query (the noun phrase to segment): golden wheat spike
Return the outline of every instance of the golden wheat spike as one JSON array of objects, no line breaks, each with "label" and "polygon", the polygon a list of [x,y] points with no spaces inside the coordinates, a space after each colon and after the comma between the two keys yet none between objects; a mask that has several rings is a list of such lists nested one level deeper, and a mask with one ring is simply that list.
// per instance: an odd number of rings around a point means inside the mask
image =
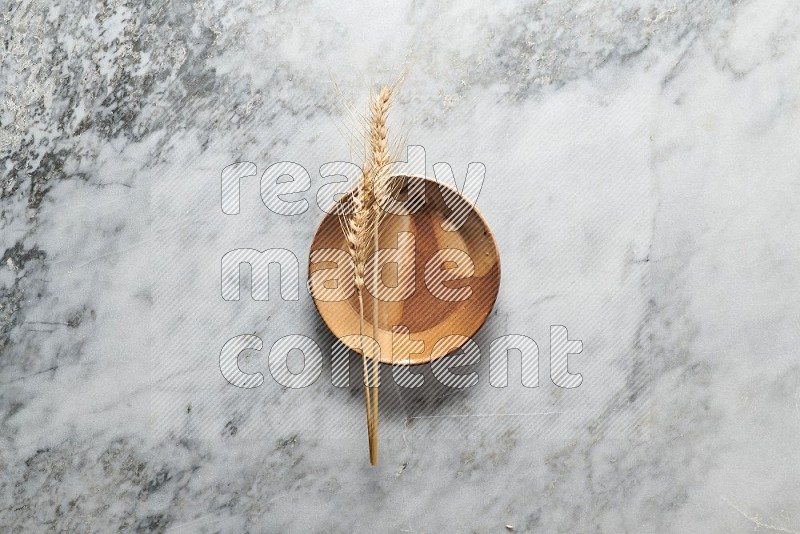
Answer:
[{"label": "golden wheat spike", "polygon": [[[364,302],[366,265],[371,255],[373,259],[373,288],[377,288],[380,223],[384,213],[382,206],[393,195],[396,183],[391,179],[391,164],[395,159],[388,137],[387,119],[395,85],[383,87],[371,98],[369,122],[365,142],[365,160],[361,177],[356,187],[340,204],[339,218],[349,253],[353,261],[355,285],[359,302],[359,335],[364,336],[365,323]],[[370,461],[372,465],[377,464],[378,393],[379,355],[373,355],[371,373],[367,363],[367,354],[362,342],[361,350],[365,384],[365,396],[369,441]],[[378,340],[380,302],[376,295],[372,297],[372,312],[373,340]]]}]

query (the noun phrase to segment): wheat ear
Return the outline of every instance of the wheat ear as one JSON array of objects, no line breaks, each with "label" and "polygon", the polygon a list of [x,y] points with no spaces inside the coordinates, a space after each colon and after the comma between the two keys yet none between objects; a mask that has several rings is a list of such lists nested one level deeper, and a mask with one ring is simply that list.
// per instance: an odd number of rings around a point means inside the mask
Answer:
[{"label": "wheat ear", "polygon": [[[377,293],[379,272],[378,265],[378,259],[380,228],[380,223],[384,213],[383,208],[386,200],[392,195],[391,174],[391,167],[392,159],[389,148],[387,128],[388,112],[392,97],[392,88],[384,85],[373,99],[371,105],[371,116],[369,137],[370,143],[370,151],[367,166],[368,172],[372,177],[374,203],[372,220],[373,252],[373,288]],[[371,453],[377,463],[377,440],[379,413],[378,409],[379,391],[379,358],[375,357],[372,363],[372,382],[374,386],[372,397],[372,424],[375,436]],[[379,319],[379,300],[378,295],[373,295],[372,304],[372,312],[373,338],[378,339]]]},{"label": "wheat ear", "polygon": [[[378,262],[380,223],[384,215],[383,206],[394,193],[399,182],[392,179],[391,167],[393,153],[388,142],[387,127],[388,113],[394,87],[384,86],[371,98],[369,125],[367,136],[365,160],[362,176],[354,191],[339,204],[339,218],[354,268],[354,281],[359,302],[359,329],[365,385],[365,396],[369,441],[370,461],[373,466],[377,463],[377,454],[379,355],[373,355],[372,369],[368,369],[366,351],[363,345],[363,338],[365,327],[364,298],[366,287],[365,279],[367,263],[372,255],[373,288],[377,290],[379,273]],[[377,343],[379,326],[379,300],[375,294],[372,300],[372,337]]]}]

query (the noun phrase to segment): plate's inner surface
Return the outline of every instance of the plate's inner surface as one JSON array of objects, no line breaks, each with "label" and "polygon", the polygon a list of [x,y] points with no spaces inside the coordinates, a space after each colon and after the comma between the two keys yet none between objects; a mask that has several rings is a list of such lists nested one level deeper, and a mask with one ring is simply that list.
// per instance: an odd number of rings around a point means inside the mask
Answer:
[{"label": "plate's inner surface", "polygon": [[[381,347],[381,362],[392,363],[392,329],[401,326],[409,329],[410,339],[424,343],[414,345],[415,352],[405,357],[401,363],[423,363],[453,351],[453,344],[444,341],[436,345],[437,341],[451,335],[472,336],[478,330],[492,309],[499,288],[500,270],[498,253],[492,233],[479,213],[456,191],[421,177],[403,177],[396,196],[397,200],[420,199],[424,187],[424,205],[411,215],[395,215],[387,213],[381,223],[380,249],[396,249],[401,232],[409,232],[413,237],[414,247],[402,255],[401,263],[408,266],[406,280],[413,264],[413,293],[398,301],[381,300],[379,304],[378,333],[377,340]],[[354,291],[348,299],[336,302],[314,299],[323,319],[338,338],[359,333],[359,298]],[[321,224],[312,243],[311,252],[323,249],[348,250],[337,215],[328,214]],[[426,266],[437,251],[455,249],[468,255],[474,266],[474,273],[467,278],[442,282],[436,280],[436,275],[465,261],[452,263],[446,259],[453,253],[443,253],[439,260],[427,267],[430,283],[426,285]],[[315,284],[324,284],[326,289],[332,289],[342,282],[311,275],[317,271],[336,267],[335,263],[319,261],[309,263],[310,290],[315,294]],[[382,282],[389,288],[398,287],[399,264],[389,262],[381,270]],[[373,296],[366,290],[364,298],[364,334],[372,336]],[[452,289],[469,287],[471,291],[465,300],[456,300],[440,293],[438,298],[435,294],[437,284]],[[454,230],[446,230],[447,224],[460,218],[463,222]],[[361,347],[352,339],[344,339],[347,345],[358,351]],[[397,335],[394,343],[397,349],[402,339]],[[401,298],[399,288],[391,298]],[[454,257],[464,259],[464,255],[459,253]],[[365,277],[372,278],[371,268]],[[407,280],[403,287],[412,287]]]}]

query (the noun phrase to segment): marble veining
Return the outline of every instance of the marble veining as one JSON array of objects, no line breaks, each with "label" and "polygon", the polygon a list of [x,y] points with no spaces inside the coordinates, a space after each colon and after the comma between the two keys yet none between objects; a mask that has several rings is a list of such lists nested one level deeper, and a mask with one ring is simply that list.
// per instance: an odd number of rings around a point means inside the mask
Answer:
[{"label": "marble veining", "polygon": [[[559,1],[349,3],[220,1],[0,1],[0,527],[1,531],[350,532],[800,532],[800,362],[795,344],[800,316],[799,252],[800,6],[791,0]],[[392,112],[392,125],[426,150],[426,173],[446,161],[460,182],[469,162],[482,161],[488,172],[477,204],[496,234],[503,272],[498,304],[475,340],[483,352],[475,388],[447,390],[424,368],[424,387],[403,389],[383,370],[379,467],[369,468],[364,410],[355,357],[349,388],[331,385],[331,337],[302,287],[298,301],[224,301],[220,295],[220,258],[232,248],[286,248],[305,265],[312,235],[322,217],[315,195],[326,182],[318,171],[325,162],[350,159],[348,105],[364,108],[370,85],[394,80],[405,68],[406,76]],[[242,180],[240,215],[225,215],[220,208],[220,172],[238,160],[254,163],[259,177],[275,161],[296,161],[310,172],[309,210],[292,218],[274,215],[261,203],[257,177]],[[289,333],[309,336],[325,356],[320,379],[304,390],[284,389],[268,375],[268,347]],[[488,346],[505,333],[527,335],[540,345],[539,388],[522,388],[518,361],[511,357],[508,388],[489,385]],[[219,351],[229,338],[245,333],[260,336],[266,349],[241,355],[241,368],[266,375],[263,386],[245,391],[226,383],[219,370]],[[584,376],[580,388],[560,389],[549,380],[549,328],[560,323],[583,342],[583,352],[570,357],[570,369]]]}]

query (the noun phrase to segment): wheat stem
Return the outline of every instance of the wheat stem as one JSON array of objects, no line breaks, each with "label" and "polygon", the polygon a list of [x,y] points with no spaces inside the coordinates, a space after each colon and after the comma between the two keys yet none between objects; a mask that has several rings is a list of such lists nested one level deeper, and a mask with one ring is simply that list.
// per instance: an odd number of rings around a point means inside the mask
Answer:
[{"label": "wheat stem", "polygon": [[391,180],[390,164],[393,160],[392,150],[388,142],[387,125],[388,112],[394,86],[383,86],[370,102],[370,116],[363,173],[361,179],[353,192],[341,201],[340,208],[350,207],[346,212],[340,210],[340,221],[354,269],[354,279],[359,301],[359,328],[365,384],[365,397],[369,440],[370,462],[377,465],[378,451],[377,431],[378,427],[378,402],[380,362],[380,353],[372,355],[372,365],[370,371],[363,341],[365,326],[364,301],[366,288],[365,279],[367,263],[372,255],[373,290],[376,294],[372,296],[372,338],[378,343],[380,309],[378,294],[380,222],[384,215],[383,206],[393,193],[396,183]]},{"label": "wheat stem", "polygon": [[372,403],[370,394],[369,377],[366,354],[363,342],[364,332],[364,314],[363,291],[359,289],[358,296],[360,313],[359,316],[359,338],[361,346],[363,371],[365,384],[364,390],[367,415],[367,421],[370,457],[370,463],[374,466],[377,462],[377,456],[373,452],[374,447],[373,443],[376,439],[376,429],[374,423],[374,419],[371,412]]},{"label": "wheat stem", "polygon": [[[370,142],[371,150],[369,160],[369,173],[373,175],[373,185],[374,211],[372,232],[373,236],[373,290],[377,293],[379,273],[379,229],[382,216],[382,205],[389,193],[389,166],[391,162],[388,143],[387,126],[388,112],[392,94],[392,89],[384,85],[374,99],[371,106]],[[380,368],[379,357],[373,358],[372,374],[374,387],[372,396],[373,420],[372,424],[377,438],[379,414],[379,372]],[[373,337],[377,340],[379,328],[379,295],[373,295]],[[373,453],[377,461],[377,439],[375,439]]]}]

